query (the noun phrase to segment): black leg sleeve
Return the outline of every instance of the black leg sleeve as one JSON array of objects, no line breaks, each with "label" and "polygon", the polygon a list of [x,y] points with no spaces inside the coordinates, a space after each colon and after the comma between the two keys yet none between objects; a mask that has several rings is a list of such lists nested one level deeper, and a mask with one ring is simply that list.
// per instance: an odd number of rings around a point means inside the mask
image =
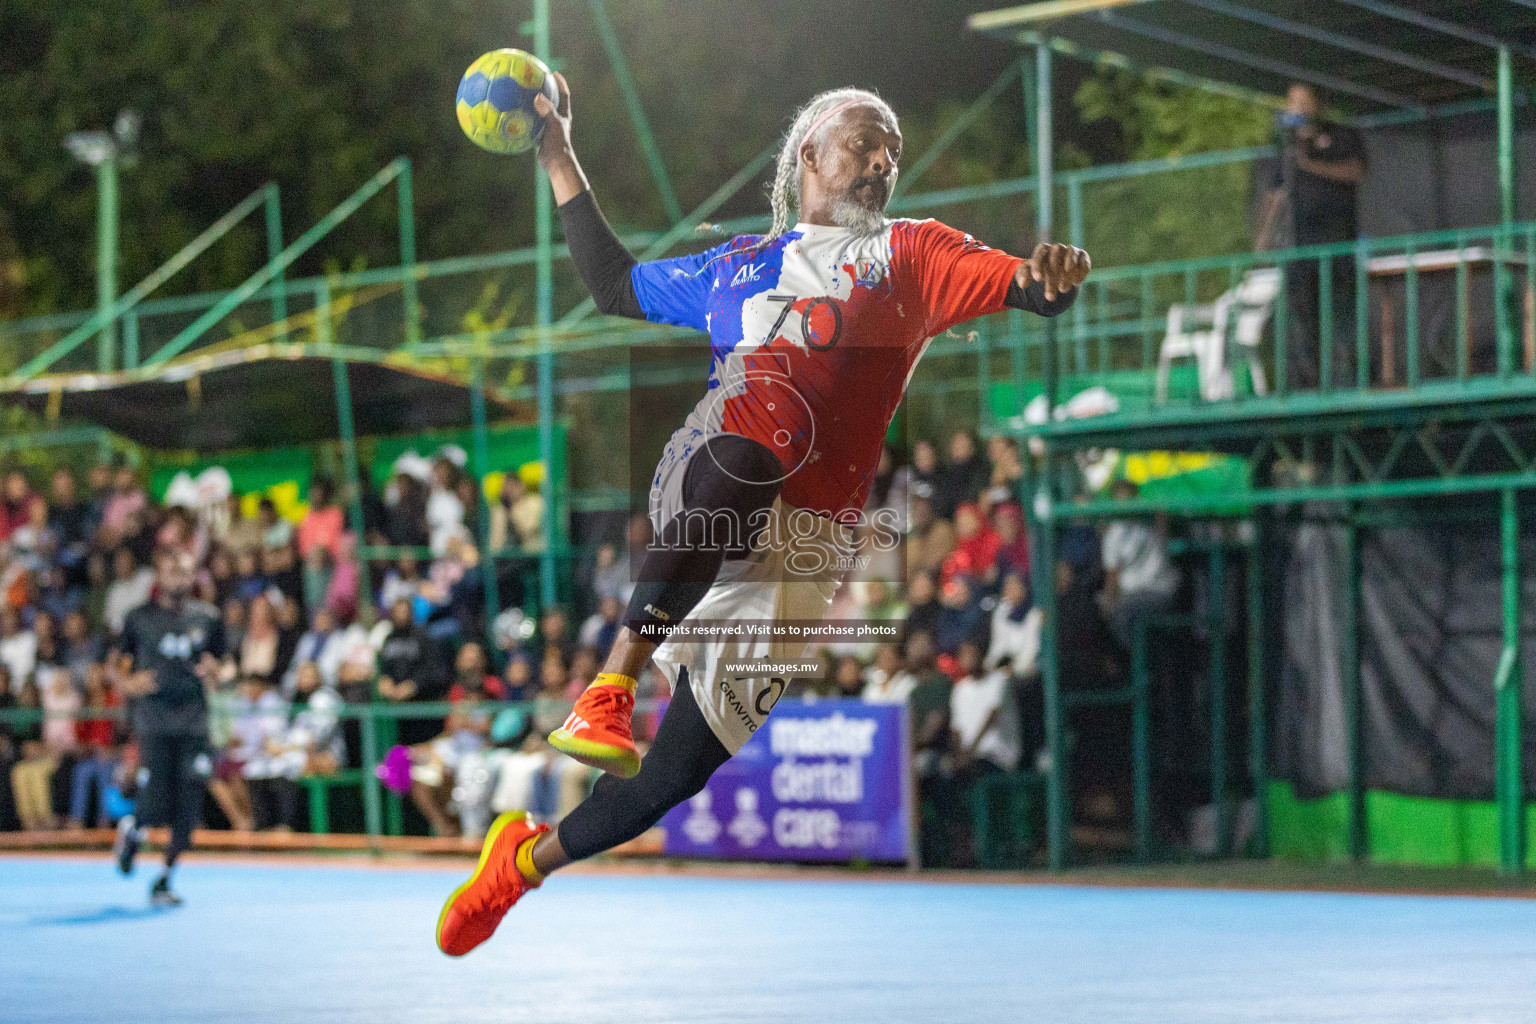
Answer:
[{"label": "black leg sleeve", "polygon": [[173,762],[174,766],[173,796],[169,803],[170,820],[166,823],[170,826],[170,839],[165,852],[165,864],[172,867],[181,853],[191,848],[193,831],[200,819],[206,780],[199,768],[199,757],[204,754],[204,741],[199,737],[181,737],[175,741]]},{"label": "black leg sleeve", "polygon": [[681,670],[672,698],[651,747],[641,762],[641,771],[629,780],[606,774],[599,779],[591,795],[559,823],[557,834],[562,849],[574,860],[584,859],[636,838],[659,822],[668,810],[700,792],[711,775],[731,756],[707,724],[693,697],[685,669]]},{"label": "black leg sleeve", "polygon": [[658,642],[697,605],[714,581],[725,558],[741,559],[751,552],[782,486],[783,469],[778,457],[760,443],[738,435],[724,433],[710,438],[689,460],[683,483],[683,509],[666,524],[644,559],[625,619],[627,626],[649,640]]}]

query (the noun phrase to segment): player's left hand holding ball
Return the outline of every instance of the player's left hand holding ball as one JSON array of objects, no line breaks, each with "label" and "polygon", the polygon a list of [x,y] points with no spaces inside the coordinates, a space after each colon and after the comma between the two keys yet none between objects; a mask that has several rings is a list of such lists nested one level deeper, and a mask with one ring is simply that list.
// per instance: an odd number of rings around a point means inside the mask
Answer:
[{"label": "player's left hand holding ball", "polygon": [[1019,269],[1016,279],[1021,287],[1025,287],[1034,280],[1042,284],[1046,301],[1054,301],[1058,294],[1068,292],[1082,283],[1091,271],[1091,258],[1083,249],[1061,243],[1041,243]]}]

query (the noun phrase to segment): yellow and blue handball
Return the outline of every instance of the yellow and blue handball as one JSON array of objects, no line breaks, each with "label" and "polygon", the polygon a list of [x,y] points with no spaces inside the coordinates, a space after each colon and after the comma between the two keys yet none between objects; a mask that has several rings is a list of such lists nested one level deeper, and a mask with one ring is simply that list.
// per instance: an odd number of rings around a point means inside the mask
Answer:
[{"label": "yellow and blue handball", "polygon": [[534,99],[541,92],[553,103],[557,102],[558,90],[549,68],[535,56],[517,49],[503,48],[485,54],[471,64],[462,79],[457,93],[456,110],[460,127],[473,142],[491,152],[509,154],[527,151],[536,145],[543,132],[544,120],[535,110]]}]

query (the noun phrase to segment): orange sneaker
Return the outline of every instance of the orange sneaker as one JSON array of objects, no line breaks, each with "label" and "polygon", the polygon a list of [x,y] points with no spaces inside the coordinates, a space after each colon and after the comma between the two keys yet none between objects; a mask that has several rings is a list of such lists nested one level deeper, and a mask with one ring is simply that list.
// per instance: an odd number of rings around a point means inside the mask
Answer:
[{"label": "orange sneaker", "polygon": [[476,869],[469,879],[451,894],[441,911],[436,932],[436,941],[441,951],[450,956],[463,956],[491,937],[503,917],[525,893],[541,884],[542,878],[532,881],[517,866],[517,851],[527,841],[549,831],[548,826],[530,824],[524,811],[513,811],[498,815],[487,833]]},{"label": "orange sneaker", "polygon": [[603,673],[584,691],[564,724],[549,735],[548,742],[556,749],[583,763],[623,778],[633,777],[640,769],[640,759],[632,736],[631,719],[635,701],[635,680],[618,674]]}]

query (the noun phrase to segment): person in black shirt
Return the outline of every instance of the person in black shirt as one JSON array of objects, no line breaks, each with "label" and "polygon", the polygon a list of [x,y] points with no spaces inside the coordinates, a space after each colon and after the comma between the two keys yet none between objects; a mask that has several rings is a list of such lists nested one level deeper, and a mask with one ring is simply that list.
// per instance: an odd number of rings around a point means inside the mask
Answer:
[{"label": "person in black shirt", "polygon": [[[1262,206],[1256,248],[1263,250],[1352,241],[1357,237],[1356,188],[1367,170],[1363,141],[1356,129],[1322,120],[1320,97],[1311,86],[1298,83],[1289,88],[1286,108],[1278,118],[1282,154],[1274,165]],[[1291,387],[1319,387],[1319,340],[1320,290],[1319,265],[1315,260],[1289,264],[1287,271],[1288,352],[1286,370]],[[1333,307],[1335,314],[1333,382],[1343,383],[1340,370],[1348,372],[1344,357],[1355,347],[1340,331],[1351,331],[1354,320],[1354,265],[1348,257],[1335,257],[1332,263]]]},{"label": "person in black shirt", "polygon": [[178,856],[191,846],[191,833],[200,816],[208,761],[206,754],[208,711],[204,687],[216,674],[226,647],[222,620],[216,608],[191,599],[195,568],[190,555],[162,548],[155,557],[156,580],[153,600],[127,615],[115,668],[122,691],[130,698],[130,717],[148,780],[139,793],[137,813],[120,822],[115,854],[120,872],[130,874],[144,826],[168,825],[171,837],[164,854],[165,867],[151,889],[152,904],[171,907],[182,902],[170,888],[171,874]]},{"label": "person in black shirt", "polygon": [[[415,623],[411,601],[401,598],[390,609],[391,629],[381,647],[378,660],[379,674],[377,686],[379,695],[383,700],[394,703],[440,700],[446,695],[448,683],[447,673],[435,640]],[[399,743],[410,745],[432,739],[440,732],[441,722],[415,718],[401,718],[398,727]]]}]

